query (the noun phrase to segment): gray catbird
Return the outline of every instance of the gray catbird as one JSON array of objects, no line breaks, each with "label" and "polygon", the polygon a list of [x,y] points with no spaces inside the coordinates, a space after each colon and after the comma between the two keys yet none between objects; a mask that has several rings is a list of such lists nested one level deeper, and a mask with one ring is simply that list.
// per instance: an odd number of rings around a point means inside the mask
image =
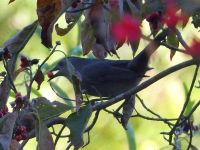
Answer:
[{"label": "gray catbird", "polygon": [[[68,78],[68,72],[66,68],[67,67],[67,63],[69,60],[76,70],[80,73],[82,78],[81,85],[81,90],[90,95],[101,97],[112,97],[126,91],[135,86],[137,86],[140,81],[144,76],[145,72],[148,70],[148,66],[149,56],[159,47],[159,43],[164,40],[167,34],[167,30],[163,30],[149,45],[132,60],[106,60],[82,58],[74,57],[70,57],[62,59],[51,71],[59,71],[50,79],[52,79],[58,76],[64,76]],[[68,59],[68,61],[65,60]]]}]

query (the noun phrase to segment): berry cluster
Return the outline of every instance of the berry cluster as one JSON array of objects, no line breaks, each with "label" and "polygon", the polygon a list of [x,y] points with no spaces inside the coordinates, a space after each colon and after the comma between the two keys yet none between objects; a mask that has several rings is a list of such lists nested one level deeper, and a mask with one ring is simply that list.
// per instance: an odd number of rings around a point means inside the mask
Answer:
[{"label": "berry cluster", "polygon": [[25,56],[21,56],[20,60],[21,62],[20,66],[22,67],[20,68],[25,68],[29,66],[38,64],[39,60],[40,59],[34,59],[30,60],[26,57]]},{"label": "berry cluster", "polygon": [[25,97],[22,96],[20,92],[17,92],[15,96],[15,105],[18,110],[22,108],[24,105],[24,103]]},{"label": "berry cluster", "polygon": [[6,106],[2,109],[0,109],[0,119],[2,117],[8,113],[8,107]]},{"label": "berry cluster", "polygon": [[16,131],[14,133],[13,139],[17,140],[15,141],[26,140],[27,138],[27,133],[26,135],[27,131],[26,133],[26,127],[24,126],[18,126],[16,129]]},{"label": "berry cluster", "polygon": [[4,48],[4,51],[3,56],[5,60],[11,59],[12,55],[10,51],[6,48]]}]

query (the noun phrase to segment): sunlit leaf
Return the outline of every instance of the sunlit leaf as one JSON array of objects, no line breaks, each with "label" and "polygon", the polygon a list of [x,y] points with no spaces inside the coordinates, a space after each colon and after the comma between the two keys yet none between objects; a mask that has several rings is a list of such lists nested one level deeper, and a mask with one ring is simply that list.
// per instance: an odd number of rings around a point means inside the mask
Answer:
[{"label": "sunlit leaf", "polygon": [[42,97],[35,99],[34,100],[34,104],[38,112],[40,119],[43,120],[49,119],[60,115],[65,112],[72,109],[72,106],[69,106],[62,103],[56,101],[52,102],[48,101],[46,98]]}]

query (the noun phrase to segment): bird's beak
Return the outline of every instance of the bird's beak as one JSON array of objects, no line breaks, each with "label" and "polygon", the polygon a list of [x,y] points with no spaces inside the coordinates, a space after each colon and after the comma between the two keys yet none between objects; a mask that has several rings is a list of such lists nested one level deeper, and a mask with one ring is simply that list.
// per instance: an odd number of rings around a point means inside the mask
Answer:
[{"label": "bird's beak", "polygon": [[60,76],[60,72],[58,67],[56,66],[52,69],[48,71],[52,73],[53,73],[50,77],[48,81],[48,82],[57,77]]}]

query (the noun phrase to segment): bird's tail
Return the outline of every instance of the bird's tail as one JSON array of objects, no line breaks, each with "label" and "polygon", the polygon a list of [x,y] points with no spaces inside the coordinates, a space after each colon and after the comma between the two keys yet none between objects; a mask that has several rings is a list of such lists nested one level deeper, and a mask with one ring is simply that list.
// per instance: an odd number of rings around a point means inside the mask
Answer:
[{"label": "bird's tail", "polygon": [[160,45],[160,42],[164,40],[168,33],[168,29],[164,29],[160,34],[156,36],[154,40],[149,43],[144,49],[144,50],[141,51],[128,65],[128,66],[130,69],[143,74],[148,70],[148,62],[150,57],[157,49]]}]

